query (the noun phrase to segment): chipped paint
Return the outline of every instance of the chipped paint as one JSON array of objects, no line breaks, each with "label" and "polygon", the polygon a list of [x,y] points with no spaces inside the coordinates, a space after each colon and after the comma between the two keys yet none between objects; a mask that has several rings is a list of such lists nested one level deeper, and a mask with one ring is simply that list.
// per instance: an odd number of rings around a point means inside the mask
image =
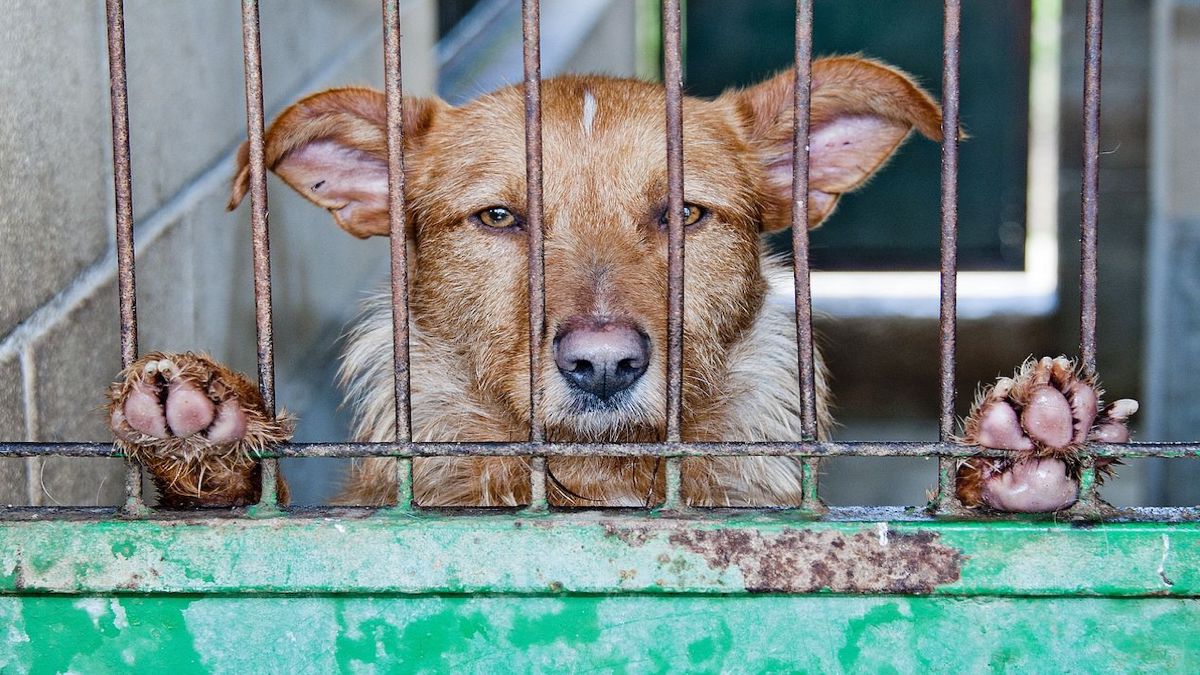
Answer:
[{"label": "chipped paint", "polygon": [[939,535],[926,531],[897,534],[891,538],[864,530],[850,534],[834,530],[803,530],[787,528],[778,534],[765,536],[753,531],[720,529],[704,530],[682,530],[670,536],[671,543],[702,555],[712,569],[738,568],[749,592],[809,593],[823,591],[846,593],[930,593],[940,585],[958,582],[963,557],[960,552],[941,543]]}]

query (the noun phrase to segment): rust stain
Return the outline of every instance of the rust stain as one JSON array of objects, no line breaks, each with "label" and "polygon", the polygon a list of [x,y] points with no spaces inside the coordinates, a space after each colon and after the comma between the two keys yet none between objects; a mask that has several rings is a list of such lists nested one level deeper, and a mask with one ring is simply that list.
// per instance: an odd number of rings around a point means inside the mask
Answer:
[{"label": "rust stain", "polygon": [[658,533],[649,526],[624,526],[608,522],[602,524],[606,537],[615,537],[630,546],[639,548],[643,546]]},{"label": "rust stain", "polygon": [[668,539],[671,544],[701,555],[714,571],[735,567],[742,573],[747,591],[797,593],[823,591],[851,593],[931,593],[937,586],[958,581],[964,557],[960,551],[939,542],[940,536],[927,530],[910,533],[887,532],[885,537],[877,530],[868,530],[849,535],[841,532],[786,529],[775,535],[733,530],[682,529],[672,533]]}]

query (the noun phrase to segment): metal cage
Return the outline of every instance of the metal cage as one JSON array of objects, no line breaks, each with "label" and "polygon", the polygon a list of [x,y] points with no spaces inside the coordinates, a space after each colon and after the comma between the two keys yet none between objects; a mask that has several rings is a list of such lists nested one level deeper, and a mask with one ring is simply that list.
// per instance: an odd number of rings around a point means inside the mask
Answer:
[{"label": "metal cage", "polygon": [[[777,443],[686,443],[681,440],[684,234],[680,0],[662,0],[669,184],[667,439],[659,444],[562,444],[545,441],[536,380],[544,322],[539,0],[523,0],[525,144],[527,164],[531,434],[528,443],[413,443],[409,408],[408,304],[400,73],[400,0],[383,0],[397,431],[394,443],[285,444],[263,452],[261,502],[244,513],[159,511],[146,507],[141,493],[141,470],[131,463],[126,481],[126,504],[115,512],[103,509],[11,509],[0,524],[0,612],[51,613],[73,596],[120,599],[147,624],[176,616],[169,603],[213,593],[222,612],[260,606],[268,622],[286,621],[298,607],[334,607],[340,615],[370,603],[358,595],[379,594],[381,604],[425,608],[445,620],[430,630],[444,639],[430,645],[415,638],[396,639],[413,649],[442,650],[444,656],[473,611],[480,626],[501,625],[501,607],[539,622],[546,640],[558,635],[581,650],[610,639],[632,639],[645,653],[669,652],[660,665],[699,666],[701,653],[654,643],[666,638],[605,625],[584,636],[603,606],[669,625],[672,611],[693,617],[678,626],[705,638],[725,634],[713,647],[752,670],[778,655],[779,640],[796,647],[777,663],[946,665],[956,635],[994,666],[1000,653],[1039,655],[1082,669],[1132,662],[1170,666],[1196,665],[1186,646],[1200,613],[1200,507],[1108,509],[1097,497],[1093,457],[1165,457],[1200,455],[1195,443],[1126,443],[1088,446],[1078,501],[1065,518],[978,516],[957,504],[953,475],[959,458],[1001,453],[955,444],[956,269],[960,0],[944,0],[942,164],[941,164],[940,442],[838,443],[817,441],[807,232],[812,0],[796,0],[793,262],[804,439]],[[787,455],[804,459],[803,503],[778,511],[687,508],[680,496],[680,458],[695,455]],[[552,455],[654,456],[666,459],[666,502],[649,509],[587,512],[550,509],[545,490],[545,459]],[[412,504],[412,458],[464,454],[532,457],[532,502],[523,509],[449,512]],[[258,0],[242,0],[259,374],[263,402],[275,411],[269,248]],[[278,457],[397,457],[399,500],[393,509],[280,508],[275,500]],[[927,507],[827,508],[820,501],[816,463],[821,457],[938,457],[937,493]],[[1087,0],[1079,355],[1086,374],[1095,370],[1102,0]],[[107,0],[123,365],[137,358],[133,226],[122,0]],[[889,654],[861,645],[823,661],[821,621],[844,636],[858,620],[892,621],[898,640]],[[0,456],[120,455],[110,444],[0,444]],[[1093,650],[1077,650],[1071,641],[1052,644],[1037,629],[1055,621],[1092,639]],[[267,638],[248,638],[236,648],[270,657]],[[980,628],[995,619],[1003,636]],[[916,648],[921,635],[940,641]]]}]

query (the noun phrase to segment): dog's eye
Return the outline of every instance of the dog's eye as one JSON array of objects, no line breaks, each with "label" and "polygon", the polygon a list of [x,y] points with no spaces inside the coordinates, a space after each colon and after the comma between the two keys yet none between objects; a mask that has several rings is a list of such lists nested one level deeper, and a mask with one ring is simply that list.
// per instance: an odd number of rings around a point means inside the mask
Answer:
[{"label": "dog's eye", "polygon": [[[707,214],[704,208],[695,204],[685,203],[683,211],[683,226],[686,227],[694,225],[701,221]],[[665,211],[660,218],[660,224],[665,227],[669,224],[668,215]]]},{"label": "dog's eye", "polygon": [[491,228],[501,229],[513,227],[519,224],[515,215],[505,207],[491,207],[475,214],[477,219],[484,225]]}]

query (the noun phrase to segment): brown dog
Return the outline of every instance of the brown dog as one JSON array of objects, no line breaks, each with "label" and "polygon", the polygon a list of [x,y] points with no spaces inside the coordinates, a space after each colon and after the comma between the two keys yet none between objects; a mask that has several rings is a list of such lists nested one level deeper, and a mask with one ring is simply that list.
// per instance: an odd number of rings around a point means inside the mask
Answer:
[{"label": "brown dog", "polygon": [[[656,441],[665,438],[666,169],[663,89],[655,84],[601,77],[561,77],[543,82],[546,338],[542,350],[546,437],[561,442]],[[406,99],[404,125],[410,258],[413,436],[416,441],[519,441],[528,439],[528,356],[523,99],[521,87],[508,87],[457,108],[429,99]],[[769,290],[791,273],[761,253],[760,235],[791,225],[792,74],[786,73],[744,90],[684,103],[686,274],[683,434],[688,441],[779,441],[800,439],[794,320],[790,307],[768,301]],[[245,457],[238,449],[287,437],[286,426],[261,416],[246,380],[199,356],[154,354],[138,363],[112,391],[113,425],[120,442],[146,461],[173,503],[241,504],[256,498],[253,462],[214,459]],[[388,235],[385,97],[372,89],[343,88],[312,95],[288,108],[267,131],[267,167],[356,236]],[[816,226],[830,214],[842,194],[861,186],[914,130],[939,140],[941,115],[936,103],[905,74],[870,60],[845,56],[813,63],[809,226]],[[378,296],[351,333],[342,368],[361,441],[394,439],[390,298]],[[691,458],[683,464],[683,495],[694,506],[795,505],[800,499],[800,464],[792,458]],[[528,460],[517,458],[421,458],[414,462],[416,501],[423,506],[518,505],[530,500]],[[664,481],[657,460],[590,457],[550,459],[550,502],[568,506],[653,504],[662,498]],[[386,504],[396,500],[394,461],[368,458],[351,474],[341,503]],[[818,415],[822,435],[830,428],[823,373],[818,363]],[[244,150],[229,207],[243,199],[249,182]]]}]

